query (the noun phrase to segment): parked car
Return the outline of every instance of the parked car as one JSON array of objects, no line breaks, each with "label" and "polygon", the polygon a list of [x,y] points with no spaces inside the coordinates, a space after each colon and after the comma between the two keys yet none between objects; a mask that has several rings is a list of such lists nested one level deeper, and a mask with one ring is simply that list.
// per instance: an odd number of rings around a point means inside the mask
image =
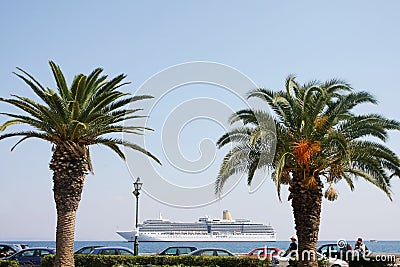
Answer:
[{"label": "parked car", "polygon": [[196,256],[235,256],[234,254],[229,251],[225,249],[219,248],[202,248],[191,252],[187,255]]},{"label": "parked car", "polygon": [[10,256],[19,251],[22,250],[21,246],[17,244],[14,244],[0,243],[0,258],[2,258]]},{"label": "parked car", "polygon": [[[348,261],[349,260],[354,256],[356,256],[356,252],[355,252],[350,244],[346,244],[345,246],[337,246],[339,245],[335,243],[331,243],[329,244],[325,244],[320,246],[316,251],[320,253],[327,257],[337,258],[340,259]],[[367,257],[371,253],[367,247],[366,248],[366,253]]]},{"label": "parked car", "polygon": [[157,254],[160,255],[183,255],[188,254],[193,251],[197,250],[197,248],[192,246],[171,246],[164,249],[164,250]]},{"label": "parked car", "polygon": [[91,254],[95,248],[104,247],[100,245],[94,245],[92,246],[85,246],[81,248],[74,252],[76,253],[73,254]]},{"label": "parked car", "polygon": [[124,247],[114,247],[108,246],[110,247],[102,247],[94,248],[92,252],[89,254],[102,255],[126,255],[130,256],[134,255],[134,251],[131,250],[131,249]]},{"label": "parked car", "polygon": [[284,251],[279,248],[271,247],[258,247],[260,248],[255,248],[248,253],[241,256],[246,256],[254,258],[264,259],[267,258],[271,259],[273,256],[277,256],[284,252]]},{"label": "parked car", "polygon": [[29,248],[29,245],[25,244],[13,244],[21,248],[21,250],[24,249]]},{"label": "parked car", "polygon": [[41,259],[46,255],[53,254],[55,254],[55,249],[53,248],[46,248],[39,247],[35,248],[29,248],[21,250],[18,252],[8,257],[2,259],[11,260],[16,260],[19,262],[20,266],[40,266]]},{"label": "parked car", "polygon": [[[283,256],[281,255],[277,256],[273,256],[271,262],[271,266],[276,267],[286,267],[290,266],[290,262],[288,261],[295,260],[298,258],[298,252],[296,251],[291,251],[288,256]],[[325,260],[329,261],[327,267],[349,267],[349,264],[345,261],[340,259],[328,257],[326,257],[320,253],[317,252],[316,255],[318,260]]]}]

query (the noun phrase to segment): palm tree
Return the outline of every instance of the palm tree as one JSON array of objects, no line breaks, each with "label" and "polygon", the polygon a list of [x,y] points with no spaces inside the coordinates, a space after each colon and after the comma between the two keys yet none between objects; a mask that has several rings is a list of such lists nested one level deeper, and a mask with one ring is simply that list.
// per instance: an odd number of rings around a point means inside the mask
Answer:
[{"label": "palm tree", "polygon": [[95,144],[103,145],[111,149],[121,158],[126,159],[120,147],[127,147],[143,153],[160,163],[158,159],[143,148],[126,140],[112,136],[112,134],[139,134],[149,129],[141,126],[123,126],[122,123],[130,119],[142,117],[134,114],[141,109],[132,109],[126,106],[136,101],[152,98],[149,96],[131,96],[127,93],[119,91],[120,87],[129,83],[123,81],[127,75],[121,74],[108,81],[106,75],[101,75],[103,70],[99,68],[95,69],[90,75],[86,76],[82,74],[76,75],[69,88],[59,66],[50,61],[50,66],[57,85],[57,91],[43,86],[31,75],[18,67],[19,73],[14,73],[27,84],[40,99],[42,104],[26,97],[14,95],[11,99],[0,98],[0,101],[8,103],[24,111],[25,115],[10,113],[0,113],[12,118],[0,126],[0,131],[4,131],[8,127],[15,124],[29,125],[27,129],[1,134],[0,140],[11,137],[22,137],[12,149],[23,141],[33,137],[52,143],[52,157],[49,168],[53,171],[54,195],[57,212],[56,247],[56,254],[54,266],[74,266],[74,235],[76,212],[80,201],[86,175],[92,168],[89,147]]},{"label": "palm tree", "polygon": [[227,179],[237,173],[248,173],[248,185],[252,182],[256,170],[266,170],[271,172],[280,197],[281,184],[289,185],[289,197],[291,201],[299,244],[300,266],[317,266],[317,261],[303,252],[315,252],[318,238],[322,200],[324,196],[333,202],[339,196],[333,185],[343,180],[354,190],[354,178],[360,177],[378,187],[391,199],[390,190],[390,177],[400,175],[400,159],[393,151],[384,145],[388,135],[388,130],[400,130],[400,122],[387,119],[377,114],[355,115],[353,109],[363,103],[376,103],[376,99],[366,92],[354,92],[350,85],[340,80],[331,80],[323,83],[314,81],[303,85],[297,83],[294,76],[289,76],[286,81],[285,90],[276,92],[264,89],[257,89],[250,92],[247,96],[263,99],[272,110],[272,115],[263,111],[247,109],[236,112],[230,119],[231,124],[239,121],[244,124],[224,134],[216,143],[220,148],[228,144],[233,146],[224,159],[215,183],[216,193],[220,193]]}]

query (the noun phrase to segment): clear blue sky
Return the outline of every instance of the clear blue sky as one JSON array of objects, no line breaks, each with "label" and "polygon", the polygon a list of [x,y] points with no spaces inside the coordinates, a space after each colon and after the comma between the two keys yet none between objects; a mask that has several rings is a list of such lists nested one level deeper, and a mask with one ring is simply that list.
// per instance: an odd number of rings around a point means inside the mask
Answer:
[{"label": "clear blue sky", "polygon": [[[88,73],[98,66],[111,76],[126,72],[131,83],[125,90],[134,93],[151,76],[168,67],[190,61],[210,61],[225,64],[242,72],[260,86],[278,90],[283,88],[285,77],[294,72],[300,82],[338,78],[347,80],[357,90],[368,90],[379,100],[379,105],[362,107],[359,111],[381,113],[387,117],[400,120],[397,77],[400,73],[400,21],[398,15],[400,5],[399,1],[300,1],[177,1],[0,1],[1,62],[0,67],[0,97],[8,97],[12,94],[32,96],[30,90],[12,74],[16,67],[24,68],[47,86],[55,87],[47,61],[53,60],[60,65],[70,83],[76,73]],[[54,240],[56,216],[52,192],[52,180],[48,165],[51,155],[50,146],[42,141],[28,141],[9,152],[16,140],[0,141],[0,196],[3,201],[0,224],[0,240]],[[132,181],[125,163],[107,149],[93,147],[93,158],[96,176],[88,175],[77,219],[76,240],[121,240],[114,231],[131,229],[134,222],[134,199],[132,193]],[[344,238],[353,240],[358,236],[383,240],[400,240],[398,228],[400,201],[400,181],[397,177],[392,183],[393,197],[392,203],[379,190],[361,180],[355,182],[356,189],[353,193],[343,184],[338,184],[339,198],[336,202],[323,201],[320,240]],[[273,183],[268,179],[256,193],[248,195],[244,180],[223,199],[211,205],[199,208],[185,209],[167,206],[142,193],[140,200],[140,219],[155,218],[160,211],[167,218],[184,221],[194,221],[205,214],[220,218],[223,209],[229,209],[234,218],[248,218],[254,221],[271,223],[277,229],[278,239],[285,240],[295,232],[290,203],[286,201],[287,187],[282,190],[283,201],[279,203]],[[195,122],[182,130],[180,144],[184,155],[193,159],[199,158],[198,146],[205,137],[215,141],[223,131],[217,123]],[[131,172],[142,177],[145,189],[153,177],[148,177],[140,162],[146,159],[138,153],[132,160]],[[173,174],[184,179],[188,177],[187,173],[180,173],[164,160],[164,167],[157,169],[165,175]],[[194,91],[189,96],[216,98],[211,90],[193,86]],[[399,154],[400,134],[392,133],[388,144]],[[163,107],[180,106],[179,97],[172,94]],[[196,176],[202,184],[212,182],[216,173]],[[211,170],[217,170],[224,151],[216,151],[217,155]],[[163,151],[159,148],[149,145],[156,155],[164,159]],[[176,136],[167,136],[164,142],[175,142]],[[0,111],[11,111],[11,107],[1,104]],[[161,133],[157,131],[150,134],[160,139]],[[2,115],[0,123],[7,119]],[[206,149],[210,143],[202,143]],[[196,90],[203,92],[197,96]]]}]

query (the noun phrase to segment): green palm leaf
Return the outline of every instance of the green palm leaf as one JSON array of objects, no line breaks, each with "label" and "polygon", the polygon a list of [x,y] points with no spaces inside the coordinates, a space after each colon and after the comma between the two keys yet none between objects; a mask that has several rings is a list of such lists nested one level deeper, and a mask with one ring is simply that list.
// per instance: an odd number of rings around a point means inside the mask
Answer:
[{"label": "green palm leaf", "polygon": [[[34,129],[30,131],[22,131],[14,133],[0,134],[0,139],[16,136],[24,136],[28,138],[37,137],[58,145],[62,142],[75,142],[85,145],[90,145],[106,141],[100,136],[118,133],[143,134],[144,130],[152,130],[147,127],[137,126],[124,127],[123,123],[129,120],[145,117],[138,115],[130,115],[142,110],[138,108],[123,108],[137,101],[153,98],[147,95],[139,96],[131,96],[127,93],[119,91],[119,88],[129,83],[123,81],[127,75],[121,74],[108,81],[106,76],[101,76],[102,69],[98,68],[87,76],[80,74],[76,75],[70,87],[68,87],[66,80],[59,66],[51,61],[49,62],[58,90],[53,90],[42,85],[31,75],[21,68],[17,68],[20,73],[14,73],[29,86],[42,102],[40,103],[25,97],[14,95],[11,99],[0,98],[0,101],[11,104],[27,114],[0,113],[4,115],[13,118],[0,126],[0,131],[4,131],[14,124],[23,124]],[[115,147],[125,146],[143,153],[160,163],[156,157],[144,149],[136,145],[116,139],[111,138],[104,144],[111,148],[122,158],[123,152]]]}]

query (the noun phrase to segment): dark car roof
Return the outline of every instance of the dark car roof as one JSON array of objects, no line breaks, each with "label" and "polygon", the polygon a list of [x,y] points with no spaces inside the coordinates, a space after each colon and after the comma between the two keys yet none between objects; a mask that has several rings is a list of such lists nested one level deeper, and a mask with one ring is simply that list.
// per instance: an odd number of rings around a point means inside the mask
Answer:
[{"label": "dark car roof", "polygon": [[52,253],[53,254],[55,254],[56,250],[55,248],[43,247],[32,247],[28,248],[21,250],[10,256],[3,259],[10,259],[14,257],[16,256],[14,255],[21,255],[19,254],[26,252],[24,251],[37,250],[46,250]]},{"label": "dark car roof", "polygon": [[178,248],[188,248],[193,250],[197,250],[197,247],[191,246],[170,246],[166,248],[161,251],[165,251],[169,249]]},{"label": "dark car roof", "polygon": [[90,251],[92,251],[96,248],[103,247],[105,246],[99,245],[94,245],[90,246],[84,246],[78,249],[73,253],[78,254],[82,251],[90,248],[93,249]]},{"label": "dark car roof", "polygon": [[227,249],[221,248],[217,248],[212,247],[208,248],[202,248],[196,249],[200,251],[201,250],[220,250],[229,251]]},{"label": "dark car roof", "polygon": [[104,246],[106,247],[102,246],[104,247],[99,247],[94,249],[91,253],[91,254],[95,254],[99,251],[104,250],[123,250],[128,251],[132,253],[134,253],[130,248],[121,246]]},{"label": "dark car roof", "polygon": [[199,252],[204,251],[223,251],[228,253],[232,255],[234,255],[233,253],[226,249],[220,248],[202,248],[198,249],[189,253],[189,255],[196,254]]},{"label": "dark car roof", "polygon": [[170,246],[165,249],[174,248],[194,248],[198,249],[196,247],[192,246]]},{"label": "dark car roof", "polygon": [[103,249],[126,249],[131,250],[130,248],[121,246],[102,246],[95,248],[96,250]]},{"label": "dark car roof", "polygon": [[24,251],[38,249],[42,250],[46,250],[55,252],[56,250],[55,248],[45,247],[29,247],[31,248],[27,248],[20,251],[18,252],[22,252]]},{"label": "dark car roof", "polygon": [[190,251],[191,252],[197,250],[197,247],[191,246],[170,246],[164,249],[160,252],[159,251],[158,255],[163,255],[169,250],[174,249],[178,249],[182,250],[189,249]]},{"label": "dark car roof", "polygon": [[55,251],[55,248],[47,247],[29,247],[27,248],[26,248],[20,251],[20,252],[30,250],[39,249]]}]

